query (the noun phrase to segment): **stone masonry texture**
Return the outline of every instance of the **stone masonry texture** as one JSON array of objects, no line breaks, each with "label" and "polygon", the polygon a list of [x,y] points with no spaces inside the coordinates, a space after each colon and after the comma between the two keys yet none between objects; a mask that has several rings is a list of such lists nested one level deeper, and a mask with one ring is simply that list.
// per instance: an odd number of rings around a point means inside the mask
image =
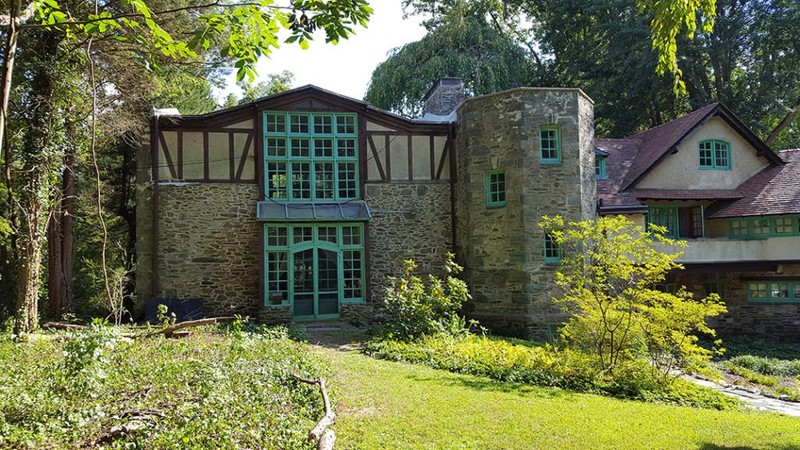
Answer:
[{"label": "stone masonry texture", "polygon": [[451,209],[450,204],[450,186],[448,182],[440,183],[402,183],[366,184],[366,197],[373,215],[368,226],[370,302],[379,305],[387,282],[387,276],[398,276],[402,274],[404,260],[414,259],[420,269],[420,273],[433,273],[438,275],[442,268],[447,252],[452,251]]},{"label": "stone masonry texture", "polygon": [[[544,263],[544,235],[537,225],[542,215],[561,215],[570,221],[593,217],[595,201],[592,104],[580,91],[572,89],[516,89],[510,91],[467,100],[458,110],[456,207],[457,229],[457,253],[473,296],[468,314],[499,333],[545,338],[549,327],[564,321],[563,313],[550,299],[558,293],[553,281],[557,264]],[[557,165],[540,163],[538,130],[541,125],[558,125],[561,135],[561,162]],[[491,170],[506,170],[507,207],[491,208],[486,207],[486,173]]]},{"label": "stone masonry texture", "polygon": [[255,206],[258,199],[258,187],[253,184],[185,184],[159,186],[159,199],[160,209],[159,232],[160,253],[158,264],[160,286],[157,297],[166,298],[198,298],[203,300],[204,311],[208,315],[224,315],[239,314],[257,317],[259,312],[260,258],[260,236],[261,224],[255,221]]}]

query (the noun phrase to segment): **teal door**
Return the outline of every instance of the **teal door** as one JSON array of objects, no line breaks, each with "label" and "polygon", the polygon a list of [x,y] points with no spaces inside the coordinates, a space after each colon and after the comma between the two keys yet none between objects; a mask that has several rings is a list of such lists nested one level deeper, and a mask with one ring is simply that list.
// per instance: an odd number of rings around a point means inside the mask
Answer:
[{"label": "teal door", "polygon": [[293,285],[293,314],[295,318],[336,318],[339,314],[339,263],[340,257],[339,250],[335,248],[320,247],[303,248],[292,253]]}]

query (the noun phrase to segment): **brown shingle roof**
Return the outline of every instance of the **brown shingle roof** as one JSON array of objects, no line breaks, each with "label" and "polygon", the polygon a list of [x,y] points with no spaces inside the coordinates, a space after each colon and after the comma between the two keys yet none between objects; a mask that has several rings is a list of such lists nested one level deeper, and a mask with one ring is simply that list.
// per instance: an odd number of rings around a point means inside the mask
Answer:
[{"label": "brown shingle roof", "polygon": [[679,200],[707,200],[738,199],[745,197],[740,191],[736,190],[710,189],[635,189],[630,191],[632,196],[638,199],[656,199]]},{"label": "brown shingle roof", "polygon": [[720,103],[713,103],[679,118],[636,134],[628,139],[640,141],[639,148],[622,183],[622,189],[627,189],[644,175],[662,158],[684,138],[690,131],[713,115],[719,109]]},{"label": "brown shingle roof", "polygon": [[628,192],[622,192],[621,185],[639,148],[640,141],[631,139],[605,139],[599,138],[594,140],[596,148],[608,154],[606,161],[606,169],[607,179],[597,180],[597,193],[601,211],[612,209],[627,208],[646,207],[635,198],[630,196]]},{"label": "brown shingle roof", "polygon": [[741,217],[767,215],[794,214],[800,214],[800,149],[791,149],[778,152],[778,156],[785,161],[785,164],[768,167],[746,181],[736,189],[744,195],[741,199],[712,206],[707,212],[706,217],[713,218]]}]

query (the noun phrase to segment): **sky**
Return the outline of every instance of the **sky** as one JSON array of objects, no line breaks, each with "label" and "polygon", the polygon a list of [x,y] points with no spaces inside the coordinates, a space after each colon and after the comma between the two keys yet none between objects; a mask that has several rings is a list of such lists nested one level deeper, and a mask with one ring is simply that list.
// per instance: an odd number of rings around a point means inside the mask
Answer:
[{"label": "sky", "polygon": [[[258,63],[257,69],[260,76],[287,70],[294,74],[293,88],[310,84],[357,99],[363,99],[372,73],[379,63],[385,61],[390,50],[420,39],[425,35],[425,29],[418,24],[422,19],[417,15],[403,21],[402,0],[370,0],[370,4],[374,11],[366,29],[358,28],[355,35],[334,45],[324,43],[324,33],[318,32],[307,50],[303,50],[296,44],[285,44],[272,52],[271,59],[264,59]],[[232,74],[228,83],[231,87],[235,82]]]}]

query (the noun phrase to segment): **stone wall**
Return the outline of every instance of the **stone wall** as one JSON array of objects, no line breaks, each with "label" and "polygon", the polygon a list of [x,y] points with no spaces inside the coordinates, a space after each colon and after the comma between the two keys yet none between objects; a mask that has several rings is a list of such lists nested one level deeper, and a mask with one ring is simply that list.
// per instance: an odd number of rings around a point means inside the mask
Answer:
[{"label": "stone wall", "polygon": [[678,273],[673,277],[677,285],[683,285],[698,298],[706,296],[706,281],[717,280],[721,283],[722,297],[726,304],[728,312],[708,322],[721,336],[742,335],[749,335],[775,340],[800,341],[800,304],[752,303],[747,302],[746,281],[762,279],[777,280],[781,278],[800,279],[800,265],[780,265],[780,273],[774,272]]},{"label": "stone wall", "polygon": [[[256,184],[173,183],[159,185],[159,253],[158,264],[159,284],[157,298],[199,298],[203,300],[204,311],[208,315],[222,315],[241,314],[255,317],[259,314],[260,256],[260,225],[255,219],[255,205],[258,198],[258,188]],[[142,242],[139,254],[140,265],[149,263],[151,252],[146,245],[152,245],[152,226],[139,226],[139,238]],[[137,282],[140,302],[152,296],[152,273],[139,270]],[[141,189],[140,197],[152,206],[152,184]]]},{"label": "stone wall", "polygon": [[[592,104],[581,91],[573,89],[530,89],[519,89],[467,100],[457,112],[459,118],[456,136],[457,168],[456,193],[457,253],[473,296],[468,313],[498,333],[546,338],[548,327],[564,320],[563,312],[550,300],[557,292],[553,280],[557,264],[544,263],[544,235],[537,225],[542,215],[561,215],[573,221],[593,217],[595,203]],[[539,159],[539,125],[558,125],[561,133],[561,164],[542,164]],[[486,171],[506,170],[507,207],[486,208]]]},{"label": "stone wall", "polygon": [[421,273],[438,273],[442,268],[446,253],[452,250],[450,183],[404,183],[366,184],[365,195],[374,218],[368,222],[369,283],[369,303],[379,304],[387,283],[387,276],[399,276],[402,272],[404,260],[413,259],[419,265]]}]

